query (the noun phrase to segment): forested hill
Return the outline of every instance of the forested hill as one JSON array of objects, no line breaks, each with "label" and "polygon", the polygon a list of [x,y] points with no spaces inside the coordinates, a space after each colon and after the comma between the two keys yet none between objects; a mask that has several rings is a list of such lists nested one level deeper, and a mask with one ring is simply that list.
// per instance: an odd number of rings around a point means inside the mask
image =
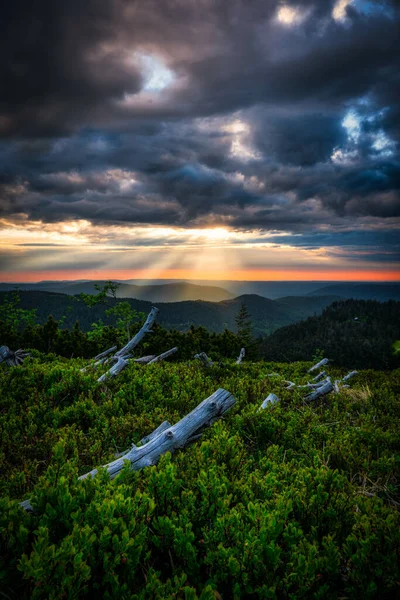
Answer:
[{"label": "forested hill", "polygon": [[301,322],[281,328],[262,340],[262,356],[267,360],[298,361],[312,355],[318,348],[338,366],[352,364],[354,368],[392,368],[400,366],[400,358],[394,354],[393,343],[400,339],[400,302],[392,301],[381,303],[377,301],[346,300],[333,303],[318,316],[311,317]]},{"label": "forested hill", "polygon": [[[225,329],[236,331],[235,321],[241,305],[245,304],[253,323],[253,334],[257,336],[270,333],[280,327],[319,313],[336,298],[334,297],[291,297],[274,300],[255,295],[244,295],[233,299],[220,302],[190,301],[162,303],[131,299],[124,299],[137,311],[148,313],[153,304],[160,309],[158,323],[167,328],[185,331],[192,325],[203,326],[211,332],[221,332]],[[64,317],[63,327],[71,328],[77,320],[84,331],[88,331],[93,323],[102,320],[104,324],[115,324],[115,318],[106,315],[105,311],[120,301],[108,297],[107,304],[99,304],[90,308],[76,296],[40,291],[19,291],[21,309],[37,309],[38,322],[43,324],[51,314],[57,321]],[[11,293],[0,292],[0,304],[4,302],[5,297]]]}]

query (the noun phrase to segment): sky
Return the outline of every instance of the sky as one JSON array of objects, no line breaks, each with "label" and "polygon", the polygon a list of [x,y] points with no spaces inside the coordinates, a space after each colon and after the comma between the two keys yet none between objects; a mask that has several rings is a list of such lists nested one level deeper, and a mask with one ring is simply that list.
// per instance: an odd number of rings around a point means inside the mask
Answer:
[{"label": "sky", "polygon": [[3,6],[0,27],[0,276],[1,282],[79,279],[324,280],[400,280],[400,3],[396,0],[301,0],[294,2],[264,0],[71,0],[67,2],[16,0]]}]

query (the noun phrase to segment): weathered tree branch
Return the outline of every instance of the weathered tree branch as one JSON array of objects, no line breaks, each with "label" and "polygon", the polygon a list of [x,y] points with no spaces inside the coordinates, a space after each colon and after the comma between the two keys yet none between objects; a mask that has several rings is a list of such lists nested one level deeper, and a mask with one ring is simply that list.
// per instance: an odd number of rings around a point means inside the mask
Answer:
[{"label": "weathered tree branch", "polygon": [[156,355],[150,355],[139,358],[135,359],[134,358],[132,362],[134,362],[140,364],[147,364],[155,358],[156,358]]},{"label": "weathered tree branch", "polygon": [[329,359],[325,358],[323,359],[310,368],[308,372],[310,373],[325,365],[329,362]]},{"label": "weathered tree branch", "polygon": [[[220,417],[232,407],[235,402],[235,398],[228,392],[221,388],[202,402],[190,413],[173,426],[154,437],[146,444],[138,448],[135,447],[122,457],[104,466],[109,474],[111,479],[117,476],[121,471],[124,465],[124,460],[129,460],[133,469],[137,470],[143,467],[155,464],[159,459],[161,455],[167,452],[173,452],[177,449],[185,446],[188,440],[195,435],[198,435],[203,427],[209,424],[211,420]],[[96,475],[99,469],[95,469],[80,477],[80,479]]]},{"label": "weathered tree branch", "polygon": [[205,352],[202,352],[195,355],[194,358],[200,360],[205,366],[209,367],[213,366],[213,361],[209,358]]},{"label": "weathered tree branch", "polygon": [[[128,365],[127,361],[131,356],[131,352],[140,342],[147,333],[151,333],[151,328],[159,311],[156,307],[153,306],[144,324],[136,335],[121,349],[111,357],[107,357],[116,347],[105,351],[95,358],[100,359],[92,365],[95,367],[102,364],[109,363],[115,363],[111,368],[98,379],[98,382],[104,382],[107,378],[115,376],[120,372]],[[86,369],[82,369],[83,372]]]},{"label": "weathered tree branch", "polygon": [[116,453],[115,456],[116,458],[124,455],[130,452],[131,448],[143,445],[147,443],[152,439],[160,434],[167,429],[171,427],[171,425],[168,421],[164,421],[161,425],[157,427],[154,431],[140,440],[137,445],[133,444],[132,445],[130,449],[129,447],[126,451]]},{"label": "weathered tree branch", "polygon": [[26,357],[30,355],[22,349],[19,349],[15,352],[9,349],[7,346],[4,345],[0,347],[0,363],[5,362],[6,365],[10,367],[13,366],[20,366],[23,362]]},{"label": "weathered tree branch", "polygon": [[128,366],[128,361],[121,357],[118,357],[116,363],[105,373],[100,377],[99,377],[97,381],[99,382],[103,382],[110,377],[114,377],[118,374],[124,369]]},{"label": "weathered tree branch", "polygon": [[[130,462],[132,470],[138,470],[144,467],[156,464],[161,456],[167,452],[172,452],[200,438],[202,429],[221,417],[234,405],[236,401],[232,394],[224,389],[220,388],[209,397],[201,402],[197,407],[173,426],[166,427],[169,423],[164,423],[145,439],[146,443],[140,447],[133,446],[128,452],[121,457],[104,466],[112,480],[123,470],[126,459]],[[20,507],[28,511],[34,510],[29,499],[20,503]],[[98,473],[98,469],[94,469],[78,478],[83,479],[93,477]]]},{"label": "weathered tree branch", "polygon": [[161,361],[168,357],[177,352],[178,349],[179,348],[175,347],[171,349],[153,358],[153,359],[148,362],[148,365],[156,363]]},{"label": "weathered tree branch", "polygon": [[278,402],[280,400],[278,396],[272,393],[270,393],[265,399],[261,405],[259,410],[264,409],[270,404],[274,404]]},{"label": "weathered tree branch", "polygon": [[313,381],[317,382],[318,381],[323,378],[326,377],[326,371],[321,371],[318,375],[313,378]]},{"label": "weathered tree branch", "polygon": [[245,348],[241,348],[239,356],[236,361],[236,364],[241,364],[242,361],[245,356]]},{"label": "weathered tree branch", "polygon": [[330,380],[325,382],[322,386],[318,387],[315,391],[308,395],[305,399],[309,401],[312,401],[319,397],[327,394],[333,391],[334,387],[331,381]]},{"label": "weathered tree branch", "polygon": [[349,380],[353,377],[358,374],[358,371],[351,371],[353,372],[349,372],[346,376],[343,377],[342,381],[345,382]]},{"label": "weathered tree branch", "polygon": [[117,357],[123,357],[130,353],[141,341],[146,334],[151,332],[151,328],[155,321],[158,313],[159,309],[153,306],[144,324],[137,334],[120,350],[114,355]]}]

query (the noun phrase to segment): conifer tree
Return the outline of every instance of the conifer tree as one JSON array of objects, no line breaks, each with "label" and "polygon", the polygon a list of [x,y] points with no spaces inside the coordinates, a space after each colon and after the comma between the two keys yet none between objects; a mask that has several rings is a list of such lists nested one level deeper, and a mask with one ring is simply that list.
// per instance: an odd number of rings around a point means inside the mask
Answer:
[{"label": "conifer tree", "polygon": [[253,340],[252,331],[252,327],[251,318],[249,313],[244,303],[242,303],[237,316],[235,320],[237,328],[237,335],[239,339],[242,346],[249,347]]}]

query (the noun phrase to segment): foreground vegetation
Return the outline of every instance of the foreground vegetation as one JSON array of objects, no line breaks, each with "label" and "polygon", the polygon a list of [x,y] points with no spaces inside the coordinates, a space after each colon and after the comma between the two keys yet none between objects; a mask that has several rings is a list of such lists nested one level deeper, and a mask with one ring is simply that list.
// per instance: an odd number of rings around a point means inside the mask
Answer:
[{"label": "foreground vegetation", "polygon": [[[202,598],[393,598],[400,594],[399,450],[400,446],[400,372],[362,371],[349,389],[308,405],[298,391],[284,390],[282,378],[306,383],[308,363],[281,364],[269,363],[216,366],[206,370],[194,362],[141,366],[132,364],[114,380],[99,385],[94,374],[79,372],[85,361],[39,355],[17,368],[0,368],[1,491],[0,510],[0,589],[8,598],[112,598],[127,599]],[[172,456],[166,454],[157,465],[135,473],[127,470],[111,482],[104,472],[93,479],[78,481],[78,475],[107,462],[167,419],[174,424],[220,386],[232,392],[238,401],[225,419],[212,425],[198,442]],[[282,401],[259,412],[259,406],[269,392],[275,392]],[[17,501],[30,497],[36,513],[24,513]],[[346,374],[344,370],[331,368],[332,377]],[[281,376],[267,377],[273,371]]]}]

